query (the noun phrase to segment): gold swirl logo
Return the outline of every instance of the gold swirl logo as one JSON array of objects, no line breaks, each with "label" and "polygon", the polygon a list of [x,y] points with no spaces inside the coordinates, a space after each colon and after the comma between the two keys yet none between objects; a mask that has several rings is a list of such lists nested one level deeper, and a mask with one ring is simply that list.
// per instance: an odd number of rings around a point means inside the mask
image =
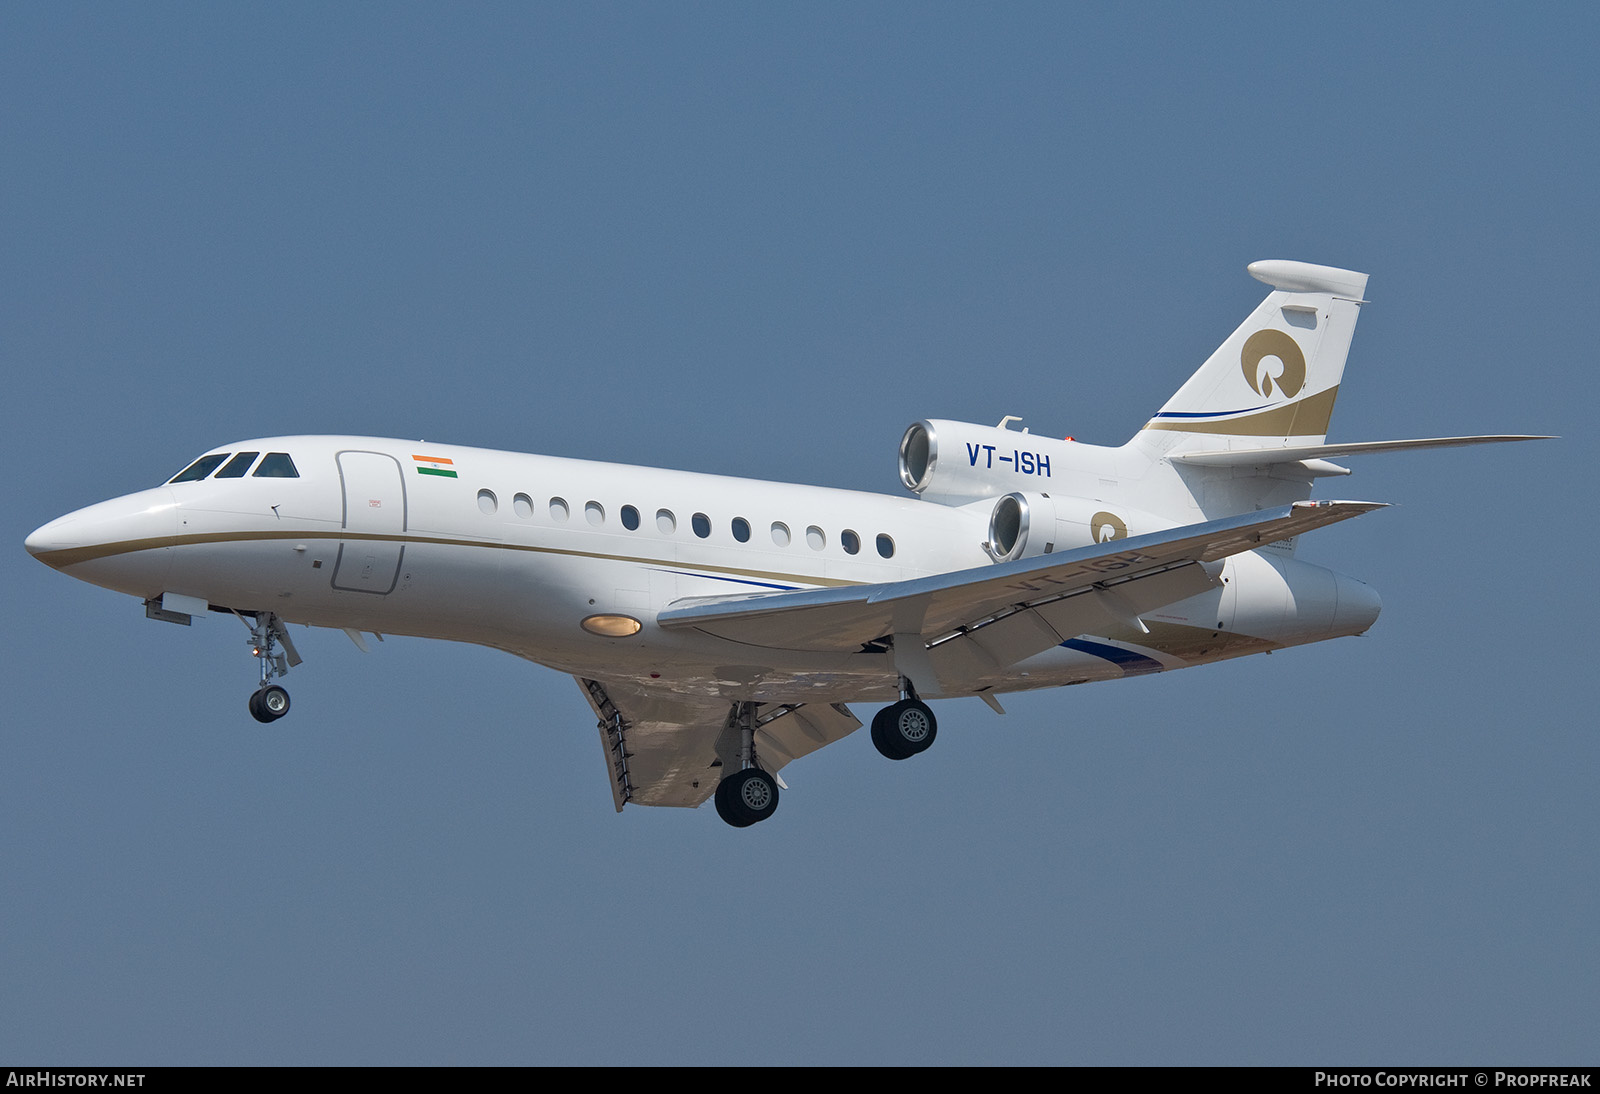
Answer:
[{"label": "gold swirl logo", "polygon": [[1128,530],[1124,520],[1107,511],[1100,511],[1091,516],[1090,529],[1092,537],[1096,543],[1103,543],[1113,540],[1127,538]]},{"label": "gold swirl logo", "polygon": [[[1306,380],[1306,364],[1304,354],[1294,339],[1285,332],[1275,329],[1264,329],[1255,333],[1245,342],[1241,354],[1241,362],[1246,381],[1255,392],[1268,398],[1274,395],[1274,378],[1279,394],[1291,398],[1300,392]],[[1283,369],[1276,376],[1261,363],[1268,357],[1277,358]]]}]

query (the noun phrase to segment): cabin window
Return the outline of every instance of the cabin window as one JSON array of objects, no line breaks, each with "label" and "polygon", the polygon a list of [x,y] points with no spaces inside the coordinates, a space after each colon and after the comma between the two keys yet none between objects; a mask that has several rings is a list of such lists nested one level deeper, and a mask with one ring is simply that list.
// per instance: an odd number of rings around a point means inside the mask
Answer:
[{"label": "cabin window", "polygon": [[551,497],[549,506],[550,515],[553,520],[560,521],[565,521],[569,515],[569,510],[567,502],[563,498],[557,497]]},{"label": "cabin window", "polygon": [[659,532],[665,535],[670,535],[674,533],[676,528],[675,516],[670,510],[662,509],[656,513],[656,524]]},{"label": "cabin window", "polygon": [[771,527],[771,535],[774,543],[780,547],[786,547],[790,545],[791,539],[790,529],[784,524],[780,522],[774,522]]},{"label": "cabin window", "polygon": [[624,505],[620,511],[621,520],[625,528],[630,531],[634,531],[638,529],[641,523],[639,511],[633,505]]},{"label": "cabin window", "polygon": [[231,459],[214,476],[219,479],[228,478],[241,478],[245,476],[250,467],[260,452],[240,452]]},{"label": "cabin window", "polygon": [[858,535],[854,530],[846,529],[840,533],[840,542],[845,552],[850,555],[856,555],[860,549],[860,540]]},{"label": "cabin window", "polygon": [[826,535],[820,527],[816,526],[811,526],[807,528],[806,537],[808,545],[814,550],[823,550],[826,546]]},{"label": "cabin window", "polygon": [[703,539],[708,537],[711,533],[711,523],[708,517],[703,513],[694,513],[691,519],[692,528],[696,536]]},{"label": "cabin window", "polygon": [[286,478],[299,478],[298,472],[289,454],[282,452],[268,452],[254,472],[253,477]]},{"label": "cabin window", "polygon": [[477,501],[480,511],[486,515],[493,515],[497,510],[498,504],[496,495],[489,489],[479,489],[477,496]]},{"label": "cabin window", "polygon": [[735,539],[741,543],[745,543],[749,541],[751,534],[751,528],[749,523],[745,518],[737,517],[732,520],[732,532]]},{"label": "cabin window", "polygon": [[895,550],[895,545],[893,539],[886,534],[879,533],[876,538],[876,544],[877,550],[881,557],[887,559],[893,557]]},{"label": "cabin window", "polygon": [[605,512],[603,506],[596,501],[590,500],[585,504],[585,517],[592,526],[601,526],[605,520]]},{"label": "cabin window", "polygon": [[228,452],[203,456],[171,479],[169,483],[196,481],[204,478],[208,475],[219,465],[228,458]]},{"label": "cabin window", "polygon": [[534,504],[530,496],[524,493],[519,493],[514,496],[513,503],[514,511],[518,517],[526,519],[532,517],[534,513]]}]

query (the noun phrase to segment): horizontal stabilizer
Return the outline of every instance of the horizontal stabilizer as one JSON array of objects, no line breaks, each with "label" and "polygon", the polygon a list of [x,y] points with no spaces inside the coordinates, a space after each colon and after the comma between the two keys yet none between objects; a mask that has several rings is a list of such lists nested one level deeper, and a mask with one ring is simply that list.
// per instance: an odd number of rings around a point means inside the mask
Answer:
[{"label": "horizontal stabilizer", "polygon": [[1174,462],[1204,466],[1267,466],[1380,452],[1455,447],[1483,444],[1557,438],[1540,435],[1479,435],[1471,436],[1395,440],[1292,447],[1219,450],[1181,453],[1167,457]]},{"label": "horizontal stabilizer", "polygon": [[1255,279],[1282,291],[1298,293],[1325,293],[1359,300],[1365,291],[1368,278],[1366,274],[1333,267],[1288,260],[1262,260],[1250,263],[1246,270]]}]

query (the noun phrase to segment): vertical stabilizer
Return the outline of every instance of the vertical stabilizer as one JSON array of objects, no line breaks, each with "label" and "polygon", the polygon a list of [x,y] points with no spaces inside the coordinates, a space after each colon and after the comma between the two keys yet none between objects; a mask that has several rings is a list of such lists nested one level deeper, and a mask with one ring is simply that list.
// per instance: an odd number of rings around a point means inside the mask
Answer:
[{"label": "vertical stabilizer", "polygon": [[1368,275],[1336,268],[1282,260],[1253,262],[1248,268],[1252,276],[1272,286],[1274,290],[1141,430],[1136,441],[1157,457],[1189,451],[1274,448],[1321,443],[1326,436]]}]

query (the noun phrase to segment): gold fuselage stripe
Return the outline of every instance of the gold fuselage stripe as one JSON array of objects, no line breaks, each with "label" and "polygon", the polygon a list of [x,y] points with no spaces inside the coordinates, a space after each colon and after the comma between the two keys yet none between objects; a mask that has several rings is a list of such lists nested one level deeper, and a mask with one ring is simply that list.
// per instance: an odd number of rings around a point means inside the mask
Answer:
[{"label": "gold fuselage stripe", "polygon": [[521,544],[422,535],[315,531],[273,531],[201,533],[155,537],[56,550],[38,554],[39,560],[57,569],[88,561],[151,550],[192,545],[294,540],[367,541],[473,547],[613,561],[655,567],[696,570],[814,586],[849,586],[863,583],[858,581],[709,564],[683,563],[670,558],[655,558]]}]

